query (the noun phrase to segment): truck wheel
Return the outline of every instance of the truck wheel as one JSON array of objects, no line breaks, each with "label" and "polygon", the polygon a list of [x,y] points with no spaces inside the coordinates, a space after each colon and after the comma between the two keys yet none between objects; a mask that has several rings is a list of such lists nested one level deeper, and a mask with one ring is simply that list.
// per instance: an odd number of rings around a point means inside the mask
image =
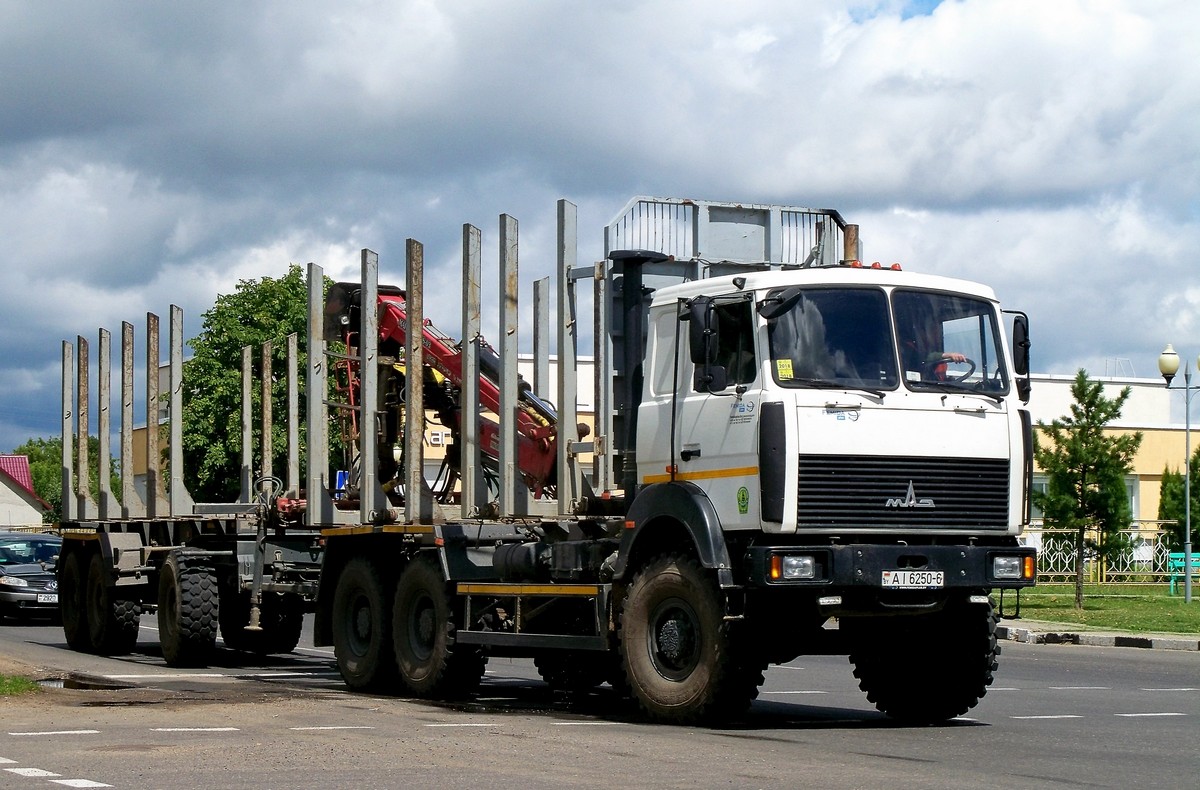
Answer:
[{"label": "truck wheel", "polygon": [[300,597],[295,594],[263,593],[260,608],[260,621],[261,631],[248,631],[244,628],[249,624],[251,606],[249,590],[243,591],[227,585],[221,587],[219,614],[220,630],[225,646],[230,649],[263,655],[293,652],[300,639],[303,620],[303,606]]},{"label": "truck wheel", "polygon": [[557,651],[536,657],[534,662],[540,676],[553,690],[574,694],[586,693],[608,681],[612,673],[614,662],[609,654],[593,651]]},{"label": "truck wheel", "polygon": [[334,647],[339,670],[347,686],[354,690],[365,690],[389,686],[393,664],[390,622],[384,584],[373,564],[362,558],[354,558],[347,563],[338,580],[334,595],[332,618]]},{"label": "truck wheel", "polygon": [[762,680],[762,667],[740,653],[731,624],[724,622],[722,605],[717,588],[693,559],[665,555],[650,562],[636,574],[629,588],[621,616],[620,639],[626,679],[637,702],[651,719],[677,723],[711,722],[742,713],[756,695]]},{"label": "truck wheel", "polygon": [[139,601],[114,597],[117,588],[108,586],[108,575],[103,557],[98,552],[92,555],[87,580],[87,624],[90,642],[94,651],[103,655],[123,655],[132,651],[136,644],[140,626],[141,606]]},{"label": "truck wheel", "polygon": [[458,646],[453,642],[456,628],[452,615],[452,605],[441,572],[433,563],[423,559],[416,559],[408,564],[400,576],[395,595],[393,629],[395,654],[401,680],[410,692],[418,697],[439,698],[462,697],[476,690],[482,677],[486,660],[479,648],[471,646]]},{"label": "truck wheel", "polygon": [[163,657],[168,665],[174,667],[205,665],[214,646],[218,623],[219,609],[216,577],[210,568],[202,566],[190,567],[176,554],[171,554],[161,568],[159,574],[158,607],[158,624]]},{"label": "truck wheel", "polygon": [[249,593],[241,590],[236,584],[222,583],[219,587],[219,603],[218,612],[219,632],[226,648],[231,650],[253,652],[253,633],[244,630],[249,621]]},{"label": "truck wheel", "polygon": [[80,549],[67,554],[59,571],[59,580],[60,612],[64,634],[68,647],[77,652],[92,652],[92,646],[87,614],[87,594],[86,577],[83,566],[85,555]]},{"label": "truck wheel", "polygon": [[898,720],[921,724],[942,722],[963,714],[976,705],[992,682],[1000,650],[995,634],[997,619],[990,604],[982,605],[953,602],[938,614],[908,617],[895,617],[845,622],[853,628],[851,660],[860,688],[877,709]]},{"label": "truck wheel", "polygon": [[300,640],[302,631],[304,610],[302,598],[296,593],[274,593],[264,597],[260,618],[264,623],[264,628],[267,634],[267,652],[271,654],[284,654],[293,652]]}]

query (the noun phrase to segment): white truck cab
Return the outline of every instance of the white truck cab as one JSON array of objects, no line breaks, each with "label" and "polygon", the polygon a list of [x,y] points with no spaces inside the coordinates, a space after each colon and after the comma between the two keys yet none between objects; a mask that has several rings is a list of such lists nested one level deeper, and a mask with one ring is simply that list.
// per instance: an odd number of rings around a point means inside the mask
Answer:
[{"label": "white truck cab", "polygon": [[978,283],[888,269],[832,266],[701,279],[656,290],[650,307],[643,394],[638,417],[638,482],[691,481],[710,497],[726,530],[842,535],[901,532],[1016,535],[1026,518],[1023,471],[1028,447],[1002,314],[991,289]]}]

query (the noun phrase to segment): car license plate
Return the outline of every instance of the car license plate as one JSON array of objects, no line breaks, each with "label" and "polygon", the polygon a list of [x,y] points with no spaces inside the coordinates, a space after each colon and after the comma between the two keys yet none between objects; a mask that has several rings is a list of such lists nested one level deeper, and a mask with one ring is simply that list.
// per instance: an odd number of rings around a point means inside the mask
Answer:
[{"label": "car license plate", "polygon": [[886,589],[937,589],[944,587],[944,571],[889,570],[883,570],[882,575],[882,586]]},{"label": "car license plate", "polygon": [[37,603],[52,604],[58,604],[58,594],[54,593],[39,593],[37,596]]}]

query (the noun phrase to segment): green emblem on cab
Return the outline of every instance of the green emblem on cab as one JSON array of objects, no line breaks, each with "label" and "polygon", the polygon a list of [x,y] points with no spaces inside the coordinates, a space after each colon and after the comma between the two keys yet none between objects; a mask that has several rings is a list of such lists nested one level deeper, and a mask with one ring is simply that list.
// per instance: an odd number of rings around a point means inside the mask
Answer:
[{"label": "green emblem on cab", "polygon": [[749,492],[747,487],[743,486],[738,489],[737,494],[737,502],[739,514],[747,514],[749,506]]}]

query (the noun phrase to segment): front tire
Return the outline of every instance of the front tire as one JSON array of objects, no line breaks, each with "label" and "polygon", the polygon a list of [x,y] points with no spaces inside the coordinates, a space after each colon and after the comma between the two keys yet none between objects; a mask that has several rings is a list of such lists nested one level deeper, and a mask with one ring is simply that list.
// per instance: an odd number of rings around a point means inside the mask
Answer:
[{"label": "front tire", "polygon": [[338,580],[334,595],[332,618],[335,653],[339,670],[347,686],[353,690],[369,690],[390,686],[393,665],[390,615],[384,582],[375,566],[365,558],[353,558],[346,565]]},{"label": "front tire", "polygon": [[990,604],[969,604],[964,601],[953,601],[937,614],[843,621],[843,627],[851,627],[853,649],[849,657],[861,689],[878,709],[894,719],[916,724],[938,723],[960,716],[976,705],[992,682],[1000,650],[995,633],[998,618]]},{"label": "front tire", "polygon": [[721,597],[714,583],[693,559],[665,556],[651,561],[637,573],[628,591],[621,617],[621,650],[627,683],[639,706],[653,720],[676,723],[713,723],[742,714],[757,694],[757,686],[762,683],[762,668],[739,650],[731,623],[725,623]]},{"label": "front tire", "polygon": [[478,686],[484,671],[485,659],[479,648],[454,645],[455,624],[453,620],[451,601],[440,571],[433,563],[423,559],[416,559],[407,565],[400,577],[395,594],[393,628],[395,656],[401,679],[408,691],[419,697],[434,698],[462,697],[474,691]]}]

